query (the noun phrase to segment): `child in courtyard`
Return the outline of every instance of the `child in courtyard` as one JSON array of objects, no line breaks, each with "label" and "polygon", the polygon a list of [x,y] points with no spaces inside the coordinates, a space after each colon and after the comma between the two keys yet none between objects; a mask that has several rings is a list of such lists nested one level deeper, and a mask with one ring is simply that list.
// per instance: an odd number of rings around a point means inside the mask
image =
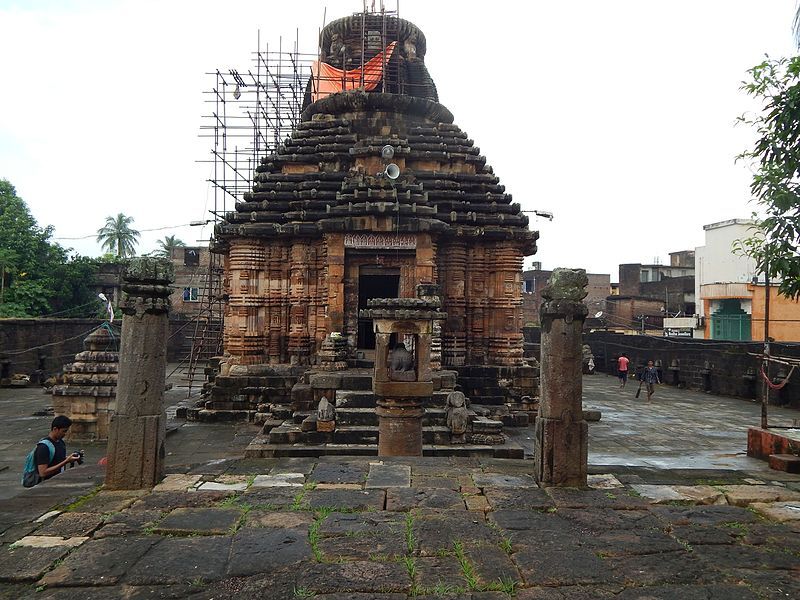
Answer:
[{"label": "child in courtyard", "polygon": [[642,374],[642,383],[645,385],[647,394],[647,400],[650,401],[654,391],[656,383],[660,384],[660,382],[657,369],[655,368],[653,360],[649,360]]}]

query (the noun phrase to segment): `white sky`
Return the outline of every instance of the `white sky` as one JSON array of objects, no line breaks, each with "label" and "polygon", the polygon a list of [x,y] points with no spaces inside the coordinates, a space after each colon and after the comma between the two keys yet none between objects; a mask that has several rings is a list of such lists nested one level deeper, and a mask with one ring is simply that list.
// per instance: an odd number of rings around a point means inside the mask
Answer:
[{"label": "white sky", "polygon": [[[703,224],[749,215],[749,172],[733,158],[752,141],[752,132],[733,125],[738,115],[754,106],[738,88],[747,68],[761,61],[765,53],[775,57],[793,53],[791,29],[795,0],[612,0],[493,2],[402,0],[399,12],[426,32],[428,47],[426,62],[438,88],[441,102],[455,114],[457,124],[473,138],[510,192],[525,209],[552,210],[554,222],[531,220],[541,235],[537,257],[545,267],[570,266],[617,275],[618,263],[646,261],[703,243]],[[299,27],[301,51],[313,51],[326,6],[328,21],[360,10],[359,0],[295,1],[0,0],[0,177],[10,179],[42,225],[54,224],[57,237],[93,236],[86,240],[59,240],[85,255],[101,254],[93,235],[107,216],[121,211],[135,218],[135,228],[148,229],[203,220],[211,197],[208,166],[195,162],[208,156],[209,141],[198,138],[205,91],[212,86],[204,72],[246,67],[260,28],[262,43],[294,38]],[[211,232],[187,227],[143,234],[140,253],[154,249],[157,238],[173,233],[190,244]]]}]

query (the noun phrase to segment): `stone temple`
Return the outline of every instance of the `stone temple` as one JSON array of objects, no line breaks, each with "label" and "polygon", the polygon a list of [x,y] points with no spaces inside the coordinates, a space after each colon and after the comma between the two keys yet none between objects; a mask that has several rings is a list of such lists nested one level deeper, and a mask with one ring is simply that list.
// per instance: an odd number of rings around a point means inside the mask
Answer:
[{"label": "stone temple", "polygon": [[[485,421],[523,424],[536,390],[536,371],[523,360],[521,274],[523,257],[535,253],[538,236],[469,135],[454,123],[453,114],[439,102],[436,86],[425,65],[426,39],[419,27],[398,17],[367,13],[332,21],[320,34],[320,54],[308,83],[301,122],[275,153],[261,159],[252,188],[216,228],[214,250],[224,255],[226,305],[223,355],[218,374],[196,419],[257,413],[266,422],[264,443],[374,443],[369,384],[376,343],[373,323],[363,316],[371,298],[416,298],[418,286],[439,297],[443,319],[436,324],[431,356],[436,392],[427,403],[431,427],[444,423],[445,396],[455,386],[467,395],[478,432]],[[318,432],[309,421],[323,395],[337,410],[336,432]],[[426,443],[445,443],[445,433],[427,435]],[[349,407],[362,410],[357,418],[342,412]],[[498,429],[484,424],[484,433],[497,433]]]}]

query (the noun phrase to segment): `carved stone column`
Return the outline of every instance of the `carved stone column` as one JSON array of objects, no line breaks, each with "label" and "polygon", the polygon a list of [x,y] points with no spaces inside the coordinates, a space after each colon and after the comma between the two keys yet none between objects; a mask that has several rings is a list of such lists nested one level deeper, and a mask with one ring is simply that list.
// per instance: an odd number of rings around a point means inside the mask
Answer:
[{"label": "carved stone column", "polygon": [[164,468],[165,415],[163,409],[163,399],[165,378],[170,284],[174,279],[172,265],[167,259],[139,258],[132,261],[125,274],[122,287],[125,296],[121,306],[123,313],[117,397],[117,412],[112,418],[109,436],[106,487],[110,489],[138,489],[152,487],[163,478]]},{"label": "carved stone column", "polygon": [[587,294],[586,288],[588,281],[585,270],[556,269],[542,292],[543,302],[540,309],[541,333],[541,390],[540,405],[535,430],[535,477],[541,486],[583,487],[587,484],[588,428],[582,412],[582,330],[588,307],[581,301]]},{"label": "carved stone column", "polygon": [[[434,320],[446,318],[446,314],[439,312],[440,300],[436,297],[428,300],[417,298],[370,299],[367,308],[361,311],[361,317],[372,319],[376,336],[376,345],[373,390],[376,397],[376,412],[379,422],[378,456],[422,456],[422,437],[423,399],[430,397],[433,392],[430,358],[432,326]],[[408,338],[413,340],[410,352],[404,347],[402,340]],[[390,340],[393,334],[397,340],[395,349],[390,348]]]}]

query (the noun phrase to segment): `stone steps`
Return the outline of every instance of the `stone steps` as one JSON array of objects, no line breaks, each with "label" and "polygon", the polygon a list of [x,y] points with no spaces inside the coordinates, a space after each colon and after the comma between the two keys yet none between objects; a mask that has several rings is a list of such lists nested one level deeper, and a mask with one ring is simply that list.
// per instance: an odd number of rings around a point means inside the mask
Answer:
[{"label": "stone steps", "polygon": [[[260,435],[256,437],[245,450],[245,458],[302,457],[341,456],[377,456],[377,446],[373,444],[346,444],[330,443],[308,444],[270,444],[267,436]],[[423,456],[452,456],[473,457],[478,456],[498,458],[507,458],[520,459],[524,458],[523,448],[515,442],[509,440],[505,445],[495,446],[473,444],[451,445],[423,444]]]},{"label": "stone steps", "polygon": [[[362,407],[354,408],[336,408],[336,418],[337,426],[356,425],[378,425],[378,418],[374,408],[366,408]],[[446,425],[446,411],[442,408],[426,408],[423,420],[423,426],[430,425],[438,425],[442,426]]]},{"label": "stone steps", "polygon": [[[335,405],[337,409],[344,408],[373,408],[376,406],[375,401],[375,396],[371,390],[337,389],[335,395]],[[450,390],[437,390],[428,398],[423,398],[422,405],[425,407],[435,407],[444,408]]]},{"label": "stone steps", "polygon": [[242,409],[238,410],[234,409],[221,410],[201,408],[188,408],[186,411],[186,417],[187,421],[211,422],[234,421],[253,421],[257,410]]}]

